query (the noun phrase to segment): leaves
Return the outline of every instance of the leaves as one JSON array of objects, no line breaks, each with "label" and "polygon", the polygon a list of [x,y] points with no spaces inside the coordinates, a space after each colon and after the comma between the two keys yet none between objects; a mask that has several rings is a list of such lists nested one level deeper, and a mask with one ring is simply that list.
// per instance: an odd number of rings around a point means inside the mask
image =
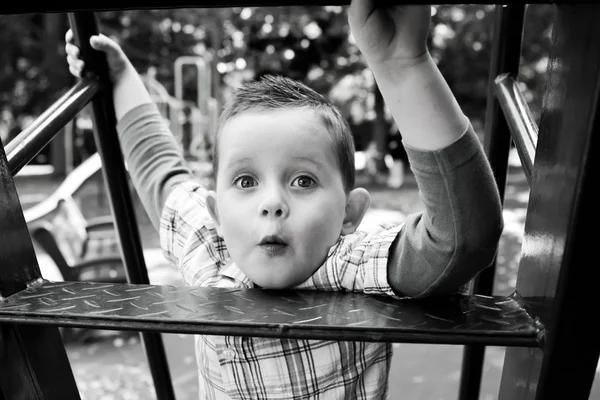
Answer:
[{"label": "leaves", "polygon": [[[102,32],[117,38],[140,73],[146,73],[150,67],[156,68],[157,78],[170,93],[174,93],[174,62],[181,55],[203,55],[212,57],[215,80],[212,87],[225,89],[214,94],[220,101],[227,97],[228,89],[244,80],[267,74],[283,74],[303,81],[322,93],[328,94],[350,119],[358,122],[374,119],[373,82],[349,31],[345,6],[286,6],[282,7],[249,7],[145,10],[123,10],[98,13]],[[65,62],[47,62],[47,58],[63,58],[64,34],[67,28],[66,14],[51,27],[49,20],[39,14],[0,16],[0,44],[3,50],[0,56],[0,135],[4,136],[25,116],[37,116],[73,82],[68,72]],[[435,7],[430,38],[431,51],[466,114],[473,119],[484,120],[494,9],[494,5],[444,5]],[[526,14],[520,79],[535,116],[539,114],[544,81],[544,74],[551,42],[552,5],[529,5]],[[187,99],[196,99],[196,72],[188,68],[182,72]]]}]

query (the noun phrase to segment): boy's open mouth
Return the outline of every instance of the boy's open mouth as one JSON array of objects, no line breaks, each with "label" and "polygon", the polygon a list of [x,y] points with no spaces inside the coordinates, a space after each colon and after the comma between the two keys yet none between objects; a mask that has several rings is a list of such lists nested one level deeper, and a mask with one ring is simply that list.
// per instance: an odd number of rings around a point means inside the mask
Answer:
[{"label": "boy's open mouth", "polygon": [[259,245],[260,248],[269,255],[277,255],[282,253],[286,250],[288,246],[286,242],[280,237],[275,235],[265,236],[260,242]]}]

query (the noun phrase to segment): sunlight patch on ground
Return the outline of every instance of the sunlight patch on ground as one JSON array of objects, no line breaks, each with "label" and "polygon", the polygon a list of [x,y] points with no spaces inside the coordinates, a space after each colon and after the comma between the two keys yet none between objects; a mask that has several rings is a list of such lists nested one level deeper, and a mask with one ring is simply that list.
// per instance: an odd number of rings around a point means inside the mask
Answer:
[{"label": "sunlight patch on ground", "polygon": [[368,230],[378,225],[386,223],[392,223],[396,224],[401,223],[405,220],[406,217],[404,213],[398,211],[386,209],[371,208],[367,212],[364,217],[358,229],[364,230]]},{"label": "sunlight patch on ground", "polygon": [[503,234],[509,234],[521,237],[523,236],[523,232],[526,215],[526,208],[519,208],[514,210],[505,209],[503,210],[504,228]]}]

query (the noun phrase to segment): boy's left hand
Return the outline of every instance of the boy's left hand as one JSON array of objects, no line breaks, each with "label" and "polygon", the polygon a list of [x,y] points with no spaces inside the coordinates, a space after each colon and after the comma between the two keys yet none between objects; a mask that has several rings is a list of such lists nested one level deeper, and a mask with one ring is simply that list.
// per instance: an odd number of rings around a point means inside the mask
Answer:
[{"label": "boy's left hand", "polygon": [[409,64],[427,52],[427,38],[429,33],[431,20],[431,5],[417,5],[384,7],[376,5],[376,0],[352,0],[348,13],[349,24],[355,40],[358,46],[368,63],[381,63],[394,60]]}]

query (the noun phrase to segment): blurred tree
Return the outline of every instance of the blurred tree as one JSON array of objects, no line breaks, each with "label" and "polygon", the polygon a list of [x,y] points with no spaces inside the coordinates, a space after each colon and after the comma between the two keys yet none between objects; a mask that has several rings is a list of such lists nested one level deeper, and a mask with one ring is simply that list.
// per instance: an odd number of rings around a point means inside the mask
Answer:
[{"label": "blurred tree", "polygon": [[[26,15],[0,16],[0,46],[3,50],[0,54],[0,137],[5,145],[23,129],[38,115],[64,93],[72,79],[68,72],[64,58],[64,33],[66,29],[66,18],[59,14],[24,14]],[[39,162],[47,163],[49,150],[43,149],[38,156]]]},{"label": "blurred tree", "polygon": [[[213,87],[223,85],[224,91],[218,97],[227,97],[228,90],[245,80],[269,73],[281,74],[303,81],[320,92],[329,95],[356,128],[357,146],[362,149],[373,139],[373,131],[382,135],[394,129],[384,104],[376,99],[377,93],[373,79],[352,39],[347,25],[346,8],[338,6],[288,6],[284,7],[251,7],[143,10],[123,10],[98,13],[102,32],[117,38],[139,72],[144,73],[151,67],[156,69],[156,78],[173,94],[173,65],[178,56],[194,55],[211,57],[216,72]],[[63,58],[63,34],[67,27],[66,16],[50,18],[32,14],[0,17],[0,92],[0,133],[13,129],[16,120],[36,115],[58,97],[72,81]],[[494,5],[444,5],[433,7],[431,52],[466,113],[475,122],[483,122],[494,9]],[[553,5],[529,5],[527,9],[520,77],[522,87],[535,115],[539,113],[545,68],[548,61]],[[188,95],[195,99],[195,71],[184,71],[184,86],[190,89]],[[380,138],[376,141],[381,149],[386,142]],[[374,121],[387,126],[373,126]]]},{"label": "blurred tree", "polygon": [[[436,6],[436,11],[433,17],[431,41],[431,53],[438,62],[438,66],[448,82],[465,112],[471,118],[483,121],[485,112],[486,90],[492,46],[492,36],[495,5],[474,5],[452,6]],[[523,91],[535,115],[539,115],[547,61],[551,43],[551,32],[554,6],[547,4],[527,5],[525,17],[519,79]]]}]

